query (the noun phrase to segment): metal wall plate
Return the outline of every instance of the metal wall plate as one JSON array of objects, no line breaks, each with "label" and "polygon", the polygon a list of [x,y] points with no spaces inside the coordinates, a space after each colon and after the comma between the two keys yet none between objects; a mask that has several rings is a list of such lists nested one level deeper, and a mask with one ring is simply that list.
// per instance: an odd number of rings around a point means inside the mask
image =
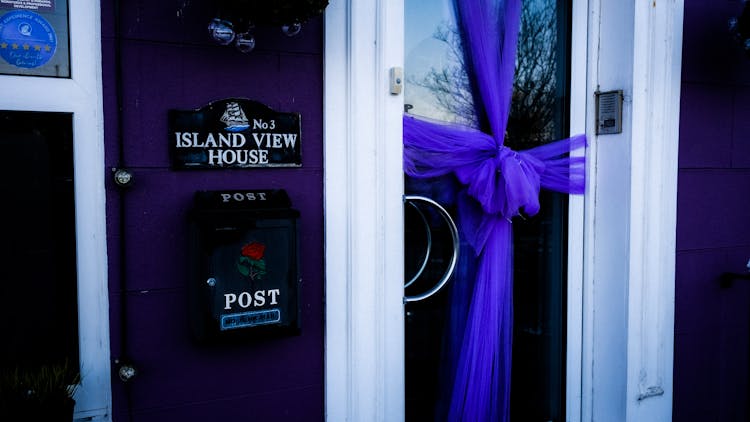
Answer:
[{"label": "metal wall plate", "polygon": [[603,92],[596,92],[596,112],[597,118],[596,135],[617,134],[622,132],[622,115],[623,93],[622,89],[613,91]]}]

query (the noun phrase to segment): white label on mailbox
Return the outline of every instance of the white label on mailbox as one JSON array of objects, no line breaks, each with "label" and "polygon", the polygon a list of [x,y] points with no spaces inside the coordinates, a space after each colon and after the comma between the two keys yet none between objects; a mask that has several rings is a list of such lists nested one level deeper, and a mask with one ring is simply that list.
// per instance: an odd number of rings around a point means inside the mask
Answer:
[{"label": "white label on mailbox", "polygon": [[220,330],[228,330],[240,328],[271,324],[280,322],[280,311],[277,309],[269,309],[267,310],[221,315]]}]

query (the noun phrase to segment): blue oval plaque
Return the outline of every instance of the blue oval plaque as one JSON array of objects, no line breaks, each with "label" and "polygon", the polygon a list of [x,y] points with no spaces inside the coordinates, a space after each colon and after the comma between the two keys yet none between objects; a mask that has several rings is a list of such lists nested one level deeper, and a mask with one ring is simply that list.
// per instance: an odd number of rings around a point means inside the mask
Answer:
[{"label": "blue oval plaque", "polygon": [[50,60],[55,53],[57,45],[57,38],[54,30],[47,20],[39,14],[29,11],[12,11],[0,17],[0,56],[11,65],[22,68],[34,68],[42,66]]}]

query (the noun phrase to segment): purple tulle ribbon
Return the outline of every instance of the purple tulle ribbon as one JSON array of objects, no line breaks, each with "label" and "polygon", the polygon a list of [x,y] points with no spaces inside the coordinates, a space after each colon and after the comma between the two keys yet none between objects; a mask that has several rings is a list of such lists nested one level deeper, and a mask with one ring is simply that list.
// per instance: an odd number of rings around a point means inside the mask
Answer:
[{"label": "purple tulle ribbon", "polygon": [[587,139],[582,135],[523,151],[514,151],[503,145],[510,106],[521,5],[520,0],[462,0],[455,2],[467,63],[478,91],[474,97],[482,100],[480,109],[490,128],[490,134],[465,126],[421,120],[410,116],[404,116],[404,166],[406,174],[415,178],[430,178],[453,174],[463,187],[457,196],[460,236],[473,248],[477,267],[469,280],[454,280],[449,334],[452,343],[448,353],[446,380],[450,404],[444,416],[451,421],[509,421],[512,332],[512,218],[522,213],[531,216],[539,211],[539,192],[541,188],[568,193],[583,193],[585,184],[585,162],[583,157],[571,157],[569,152],[585,146]]}]

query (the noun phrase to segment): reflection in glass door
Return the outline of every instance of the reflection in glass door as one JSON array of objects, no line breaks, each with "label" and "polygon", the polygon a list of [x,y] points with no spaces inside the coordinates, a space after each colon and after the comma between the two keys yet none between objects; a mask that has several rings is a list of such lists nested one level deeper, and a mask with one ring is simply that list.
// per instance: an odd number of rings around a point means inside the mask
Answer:
[{"label": "reflection in glass door", "polygon": [[[541,191],[541,212],[532,218],[514,220],[514,321],[511,405],[511,419],[527,421],[561,421],[565,419],[566,265],[567,200],[565,195]],[[519,38],[513,99],[505,144],[515,150],[523,150],[562,138],[567,134],[570,6],[565,0],[530,0],[524,2]],[[464,68],[463,52],[450,0],[405,0],[405,112],[431,119],[479,127],[469,79]],[[441,352],[448,344],[443,335],[450,302],[450,284],[440,292],[424,301],[406,304],[406,420],[439,420],[444,418],[439,384],[446,375],[441,373]],[[420,280],[438,280],[444,270],[451,251],[450,237],[437,216],[426,213],[426,218],[433,227],[432,242],[433,246],[428,265]],[[420,215],[406,207],[406,280],[419,270],[426,243]],[[428,180],[406,179],[406,193],[426,196],[434,199],[453,212],[452,195],[456,187],[451,177]],[[471,272],[472,268],[458,266],[458,271]],[[416,283],[408,289],[425,289]]]}]

